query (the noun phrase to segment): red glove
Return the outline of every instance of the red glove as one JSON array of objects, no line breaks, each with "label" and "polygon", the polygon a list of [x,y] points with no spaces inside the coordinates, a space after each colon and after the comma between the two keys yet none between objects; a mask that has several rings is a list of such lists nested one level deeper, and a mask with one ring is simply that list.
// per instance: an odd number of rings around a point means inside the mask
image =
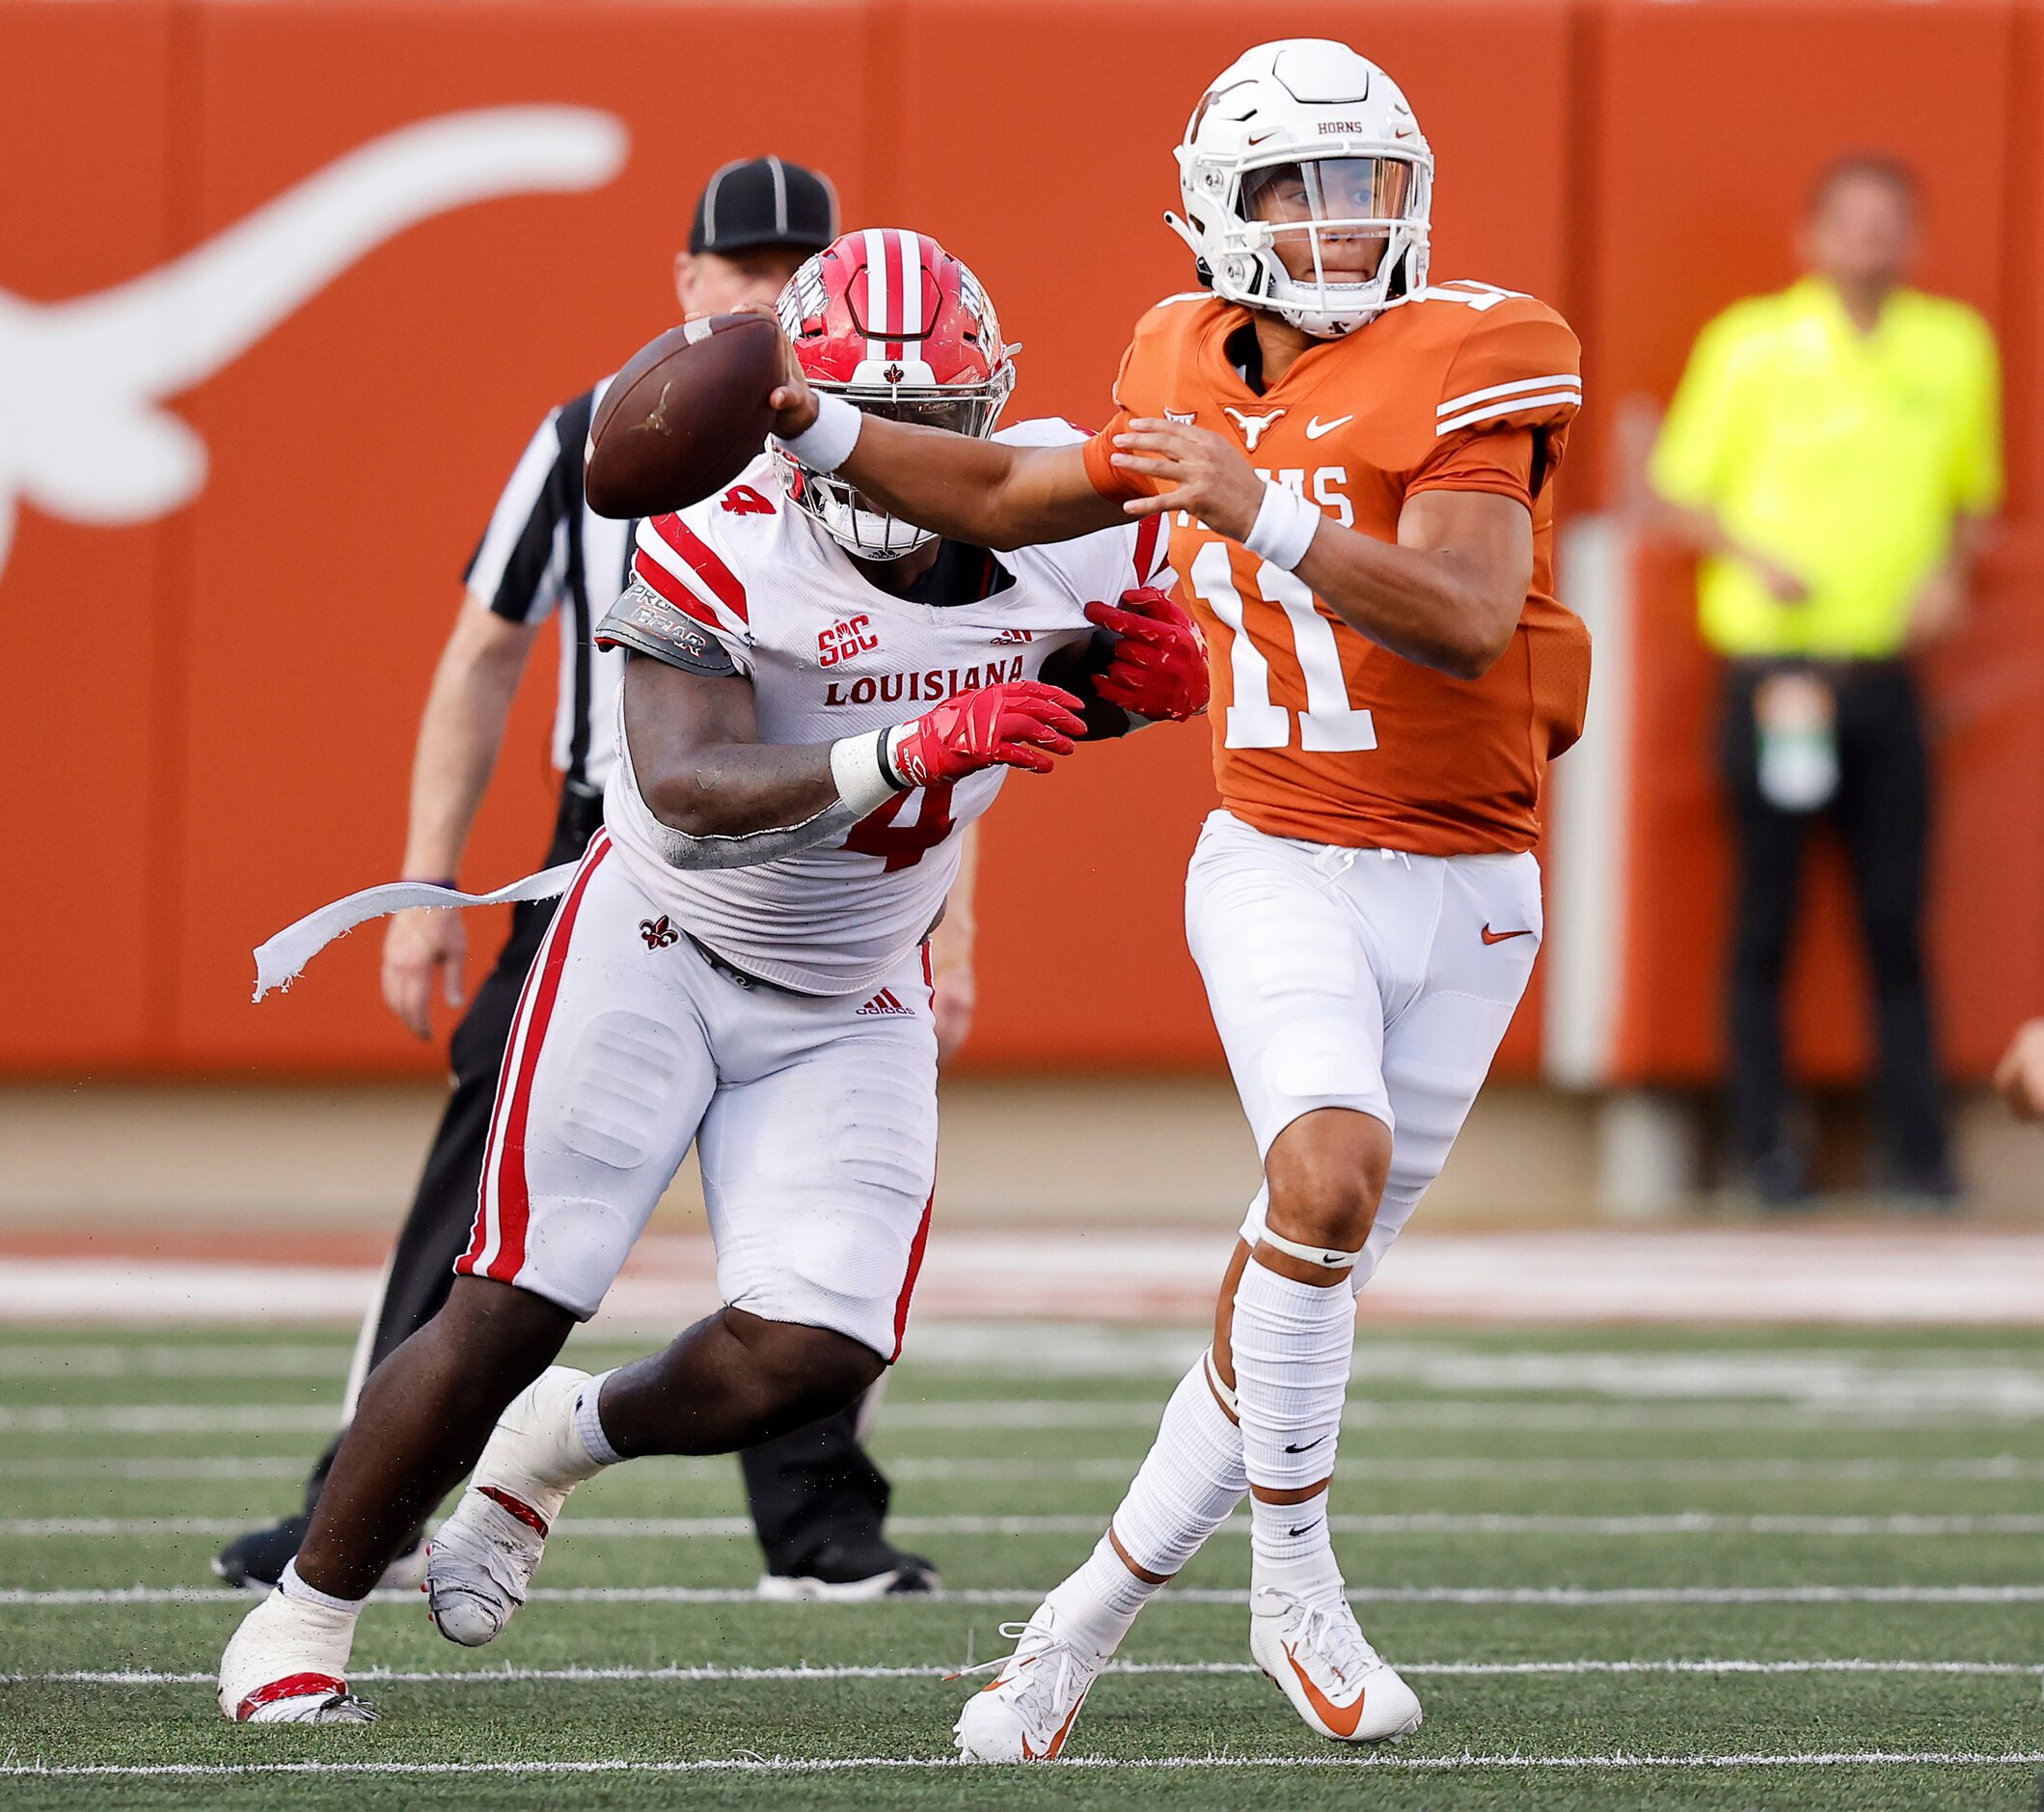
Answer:
[{"label": "red glove", "polygon": [[1069,755],[1084,729],[1081,700],[1062,689],[1033,681],[1009,681],[962,694],[889,732],[884,748],[885,763],[903,786],[915,787],[953,782],[992,766],[1007,765],[1043,773],[1053,767],[1052,755]]},{"label": "red glove", "polygon": [[1183,721],[1206,709],[1211,688],[1204,644],[1190,616],[1162,590],[1149,587],[1123,591],[1119,607],[1098,602],[1086,605],[1086,618],[1117,637],[1111,662],[1095,681],[1094,691],[1104,700],[1146,719]]}]

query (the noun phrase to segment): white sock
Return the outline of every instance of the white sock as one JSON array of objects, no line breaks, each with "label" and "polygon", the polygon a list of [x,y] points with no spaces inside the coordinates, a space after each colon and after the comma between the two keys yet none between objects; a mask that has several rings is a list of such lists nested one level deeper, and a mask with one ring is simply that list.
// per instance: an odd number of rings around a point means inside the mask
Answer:
[{"label": "white sock", "polygon": [[1237,1508],[1247,1489],[1240,1430],[1215,1400],[1207,1379],[1208,1357],[1204,1353],[1177,1386],[1164,1411],[1157,1436],[1112,1522],[1114,1532],[1132,1560],[1146,1571],[1167,1577],[1177,1574]]},{"label": "white sock", "polygon": [[1082,1566],[1051,1594],[1062,1626],[1075,1632],[1104,1656],[1114,1652],[1141,1608],[1163,1585],[1136,1575],[1115,1548],[1115,1539],[1143,1572],[1173,1577],[1236,1508],[1246,1490],[1238,1430],[1215,1401],[1205,1378],[1205,1355],[1182,1380],[1168,1402],[1157,1436],[1110,1525],[1112,1539],[1104,1535]]},{"label": "white sock", "polygon": [[1143,1605],[1160,1588],[1133,1574],[1115,1551],[1110,1537],[1103,1535],[1081,1567],[1051,1591],[1047,1602],[1054,1614],[1053,1627],[1058,1633],[1104,1658],[1116,1650]]},{"label": "white sock", "polygon": [[602,1426],[599,1402],[602,1386],[612,1373],[607,1371],[593,1376],[582,1386],[575,1403],[573,1413],[573,1429],[586,1454],[597,1469],[621,1463],[624,1457],[613,1446]]},{"label": "white sock", "polygon": [[[1281,1276],[1251,1257],[1237,1287],[1230,1337],[1246,1475],[1252,1487],[1290,1493],[1317,1484],[1332,1473],[1354,1341],[1355,1300],[1346,1278],[1328,1286],[1306,1284]],[[1252,1552],[1257,1574],[1279,1573],[1284,1588],[1309,1600],[1339,1595],[1344,1588],[1327,1528],[1325,1493],[1298,1503],[1267,1503],[1252,1494]]]},{"label": "white sock", "polygon": [[323,1592],[306,1582],[298,1572],[297,1562],[294,1555],[280,1576],[276,1589],[284,1597],[297,1604],[318,1608],[345,1617],[351,1622],[360,1613],[366,1599],[349,1600]]},{"label": "white sock", "polygon": [[[603,1434],[596,1405],[604,1376],[588,1378],[567,1367],[550,1367],[506,1409],[499,1432],[485,1449],[471,1479],[471,1490],[495,1498],[507,1514],[526,1520],[507,1498],[537,1516],[548,1528],[558,1519],[571,1491],[619,1457]],[[505,1424],[518,1438],[508,1441]]]}]

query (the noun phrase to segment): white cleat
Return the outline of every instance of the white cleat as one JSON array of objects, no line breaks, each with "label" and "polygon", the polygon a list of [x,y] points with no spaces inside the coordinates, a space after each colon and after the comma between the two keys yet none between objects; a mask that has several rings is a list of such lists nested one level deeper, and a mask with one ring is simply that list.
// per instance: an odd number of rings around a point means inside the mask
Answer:
[{"label": "white cleat", "polygon": [[1368,1743],[1395,1743],[1419,1729],[1423,1714],[1416,1694],[1367,1641],[1347,1600],[1315,1606],[1270,1585],[1257,1585],[1251,1590],[1251,1656],[1282,1690],[1310,1729],[1332,1740]]},{"label": "white cleat", "polygon": [[352,1642],[355,1615],[287,1598],[275,1590],[246,1615],[222,1655],[216,1698],[223,1716],[238,1723],[362,1724],[376,1720],[376,1711],[348,1691],[344,1677]]},{"label": "white cleat", "polygon": [[1092,1648],[1060,1638],[1055,1610],[1047,1602],[1027,1623],[1002,1624],[1000,1634],[1019,1643],[1012,1656],[962,1671],[967,1674],[998,1667],[997,1676],[967,1702],[954,1727],[955,1745],[963,1761],[986,1763],[1013,1763],[1054,1759],[1061,1753],[1089,1690],[1108,1659]]},{"label": "white cleat", "polygon": [[510,1404],[501,1418],[454,1512],[434,1533],[427,1550],[424,1583],[430,1618],[444,1637],[465,1646],[482,1646],[497,1637],[523,1603],[554,1521],[573,1487],[595,1470],[572,1426],[575,1400],[590,1375],[567,1366],[550,1367]]}]

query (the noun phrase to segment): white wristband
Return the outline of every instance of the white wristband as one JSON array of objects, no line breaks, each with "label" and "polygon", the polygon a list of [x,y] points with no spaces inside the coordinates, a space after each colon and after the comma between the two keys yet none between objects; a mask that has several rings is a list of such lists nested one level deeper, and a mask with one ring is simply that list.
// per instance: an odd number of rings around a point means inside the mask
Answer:
[{"label": "white wristband", "polygon": [[831,769],[841,800],[861,819],[903,791],[886,769],[882,752],[888,731],[875,733],[867,732],[839,739],[831,746]]},{"label": "white wristband", "polygon": [[1322,518],[1321,510],[1296,491],[1272,480],[1265,480],[1265,497],[1243,544],[1248,551],[1288,571],[1295,568],[1305,556]]},{"label": "white wristband", "polygon": [[829,394],[817,393],[818,416],[808,428],[790,438],[777,437],[780,446],[805,468],[820,473],[831,474],[851,455],[862,426],[861,411],[843,398]]}]

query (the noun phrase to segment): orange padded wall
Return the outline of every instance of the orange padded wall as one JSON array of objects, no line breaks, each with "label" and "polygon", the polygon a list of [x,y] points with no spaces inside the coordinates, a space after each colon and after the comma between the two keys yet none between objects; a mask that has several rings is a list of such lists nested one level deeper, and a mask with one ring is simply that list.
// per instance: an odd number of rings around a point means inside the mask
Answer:
[{"label": "orange padded wall", "polygon": [[[1160,14],[1138,0],[848,0],[754,6],[315,0],[286,8],[204,0],[0,0],[0,128],[13,179],[0,197],[0,306],[63,304],[158,269],[382,132],[469,107],[568,102],[615,114],[631,139],[620,173],[587,192],[523,194],[438,212],[371,248],[216,373],[160,400],[205,443],[209,469],[195,503],[134,524],[84,525],[22,504],[0,574],[0,724],[10,760],[4,829],[13,865],[0,911],[0,1070],[14,1075],[390,1073],[438,1066],[381,1009],[373,930],[330,952],[290,997],[249,1007],[250,947],[298,912],[395,870],[416,717],[483,516],[538,418],[671,319],[668,266],[700,182],[723,158],[777,149],[833,173],[850,221],[904,221],[936,232],[982,271],[1022,353],[1015,412],[1098,421],[1130,325],[1190,270],[1158,216],[1176,199],[1170,150],[1199,91],[1258,27],[1240,8],[1200,0]],[[2036,305],[2044,296],[2036,216],[2044,29],[2002,5],[1653,5],[1642,0],[1391,0],[1291,9],[1282,28],[1349,37],[1401,76],[1440,155],[1435,269],[1538,291],[1567,312],[1585,337],[1592,407],[1562,482],[1569,508],[1601,497],[1600,411],[1630,391],[1664,397],[1694,329],[1724,301],[1786,278],[1796,197],[1822,155],[1866,141],[1919,158],[1933,200],[1930,280],[1989,309],[2007,335],[2020,509],[1972,638],[1938,669],[1946,782],[1938,949],[1956,1054],[1977,1068],[2018,1006],[2044,1007],[2043,629],[2029,600],[2038,565]],[[982,890],[980,1066],[1123,1071],[1213,1064],[1218,1057],[1180,929],[1182,865],[1211,795],[1203,729],[1084,753],[1049,782],[1018,782],[990,824]],[[1624,1062],[1631,1075],[1700,1077],[1713,1064],[1721,854],[1683,574],[1661,570],[1642,651]],[[464,878],[493,884],[527,870],[545,846],[553,788],[544,755],[555,663],[545,633]],[[1819,1068],[1855,1061],[1862,1035],[1838,898],[1798,979],[1799,1048]],[[1507,1043],[1507,1067],[1534,1067],[1537,1000]],[[502,921],[472,916],[477,979]]]},{"label": "orange padded wall", "polygon": [[[1794,233],[1812,176],[1840,151],[1874,147],[1903,155],[1921,175],[1928,206],[1923,280],[1983,310],[2006,335],[2017,324],[2004,306],[2009,244],[2034,241],[2004,213],[2016,151],[2009,120],[2014,16],[1998,5],[1718,4],[1679,8],[1618,0],[1593,14],[1586,96],[1596,117],[1594,286],[1583,313],[1594,344],[1591,390],[1608,405],[1632,393],[1666,400],[1698,327],[1732,300],[1792,280]],[[1941,780],[1934,956],[1952,1055],[1977,1073],[2005,1038],[2016,1001],[2044,1006],[2044,908],[2032,864],[2011,863],[2011,833],[2037,824],[2037,801],[2014,782],[2036,745],[2038,632],[2032,578],[2004,557],[1986,582],[1976,623],[1931,673]],[[1626,988],[1619,1064],[1624,1074],[1649,1079],[1703,1079],[1717,1073],[1728,854],[1715,779],[1715,677],[1695,638],[1690,574],[1678,562],[1643,560]],[[1867,1018],[1842,863],[1827,845],[1808,877],[1812,907],[1791,977],[1791,1049],[1807,1072],[1837,1077],[1866,1062]],[[2032,457],[2033,433],[2011,413],[2011,450],[2020,467]],[[2007,554],[2029,540],[2019,526]]]}]

